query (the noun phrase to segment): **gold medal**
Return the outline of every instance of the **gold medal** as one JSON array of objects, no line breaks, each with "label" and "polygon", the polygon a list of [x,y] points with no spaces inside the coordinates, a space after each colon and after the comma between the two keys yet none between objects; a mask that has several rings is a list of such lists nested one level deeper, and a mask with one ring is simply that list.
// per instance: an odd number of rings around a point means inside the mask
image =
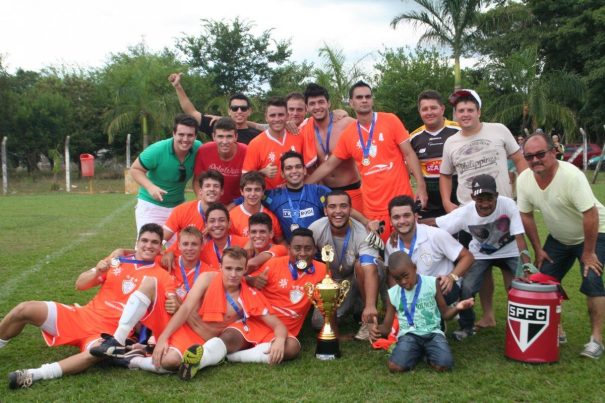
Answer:
[{"label": "gold medal", "polygon": [[305,270],[307,267],[307,262],[304,260],[299,260],[296,262],[296,266],[298,270]]},{"label": "gold medal", "polygon": [[364,166],[368,166],[370,165],[370,161],[369,157],[364,157],[362,161],[362,165]]}]

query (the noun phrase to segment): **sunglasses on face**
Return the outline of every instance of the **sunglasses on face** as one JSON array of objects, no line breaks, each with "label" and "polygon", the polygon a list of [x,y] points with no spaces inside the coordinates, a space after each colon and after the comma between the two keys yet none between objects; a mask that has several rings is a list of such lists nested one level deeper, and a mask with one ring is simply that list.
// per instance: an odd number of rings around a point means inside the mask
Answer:
[{"label": "sunglasses on face", "polygon": [[243,112],[247,112],[249,108],[248,106],[236,105],[238,106],[230,106],[230,110],[233,112],[237,112],[239,110]]},{"label": "sunglasses on face", "polygon": [[184,165],[182,164],[180,164],[178,168],[179,172],[179,182],[185,182],[186,178],[186,169]]},{"label": "sunglasses on face", "polygon": [[529,162],[531,162],[534,158],[534,157],[538,159],[538,160],[542,160],[546,155],[552,148],[548,148],[547,150],[541,151],[534,154],[526,154],[524,155],[524,159]]}]

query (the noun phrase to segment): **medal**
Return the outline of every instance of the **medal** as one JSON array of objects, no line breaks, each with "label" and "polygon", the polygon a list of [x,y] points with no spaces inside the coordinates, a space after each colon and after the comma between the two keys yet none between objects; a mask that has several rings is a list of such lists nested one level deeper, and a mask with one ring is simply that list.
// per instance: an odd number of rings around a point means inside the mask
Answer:
[{"label": "medal", "polygon": [[299,260],[296,262],[296,266],[298,270],[305,270],[307,267],[307,262],[304,260]]},{"label": "medal", "polygon": [[112,258],[110,264],[111,267],[114,268],[118,267],[120,264],[120,259],[118,258]]},{"label": "medal", "polygon": [[299,225],[295,223],[293,223],[292,225],[291,223],[290,230],[293,231],[299,228]]},{"label": "medal", "polygon": [[369,166],[370,164],[370,159],[368,158],[363,158],[362,163],[363,166]]},{"label": "medal", "polygon": [[339,269],[339,273],[340,271],[342,274],[343,268],[342,263],[339,267],[338,271]]},{"label": "medal", "polygon": [[357,126],[359,138],[359,142],[362,150],[363,159],[362,160],[362,165],[366,167],[370,165],[370,151],[372,146],[372,142],[374,131],[376,119],[376,114],[373,114],[372,120],[371,122],[367,140],[365,143],[363,139],[362,129],[361,125],[359,121],[357,121]]},{"label": "medal", "polygon": [[302,190],[299,197],[297,205],[296,206],[290,196],[290,191],[287,189],[285,190],[290,209],[291,215],[290,217],[292,222],[290,226],[290,231],[294,231],[296,229],[300,227],[300,216],[301,204],[305,198],[306,186],[303,186]]}]

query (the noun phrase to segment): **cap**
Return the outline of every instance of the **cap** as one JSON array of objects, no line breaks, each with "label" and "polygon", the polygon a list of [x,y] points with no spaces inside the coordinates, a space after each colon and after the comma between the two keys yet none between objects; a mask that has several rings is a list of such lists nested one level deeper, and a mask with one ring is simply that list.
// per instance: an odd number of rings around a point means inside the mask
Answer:
[{"label": "cap", "polygon": [[482,103],[481,99],[479,96],[477,92],[471,89],[461,89],[456,91],[450,95],[449,100],[450,104],[455,105],[458,98],[468,96],[472,97],[478,104],[480,109],[482,105]]},{"label": "cap", "polygon": [[472,181],[471,192],[472,190],[472,196],[477,196],[481,194],[486,193],[497,194],[497,188],[495,180],[492,176],[486,174],[482,174],[474,177]]}]

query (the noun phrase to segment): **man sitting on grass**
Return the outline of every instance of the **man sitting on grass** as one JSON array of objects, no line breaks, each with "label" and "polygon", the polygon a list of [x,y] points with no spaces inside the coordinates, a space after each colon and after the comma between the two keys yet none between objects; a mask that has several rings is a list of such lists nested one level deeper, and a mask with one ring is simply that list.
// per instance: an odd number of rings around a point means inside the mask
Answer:
[{"label": "man sitting on grass", "polygon": [[389,334],[396,312],[399,323],[398,341],[388,361],[387,366],[391,372],[404,372],[412,370],[419,361],[425,356],[429,365],[439,372],[451,369],[453,365],[453,358],[444,334],[440,326],[442,316],[446,320],[451,318],[459,312],[473,306],[475,300],[471,298],[458,302],[455,307],[448,307],[440,289],[439,280],[434,277],[417,274],[416,267],[406,252],[396,251],[389,258],[389,272],[396,285],[388,290],[389,298],[383,323],[379,326],[376,320],[370,331],[372,342]]},{"label": "man sitting on grass", "polygon": [[82,273],[76,281],[76,289],[85,290],[100,285],[99,291],[88,304],[82,307],[78,305],[67,305],[50,301],[29,301],[19,304],[8,313],[0,323],[0,347],[5,347],[9,340],[20,334],[27,324],[39,327],[48,346],[70,345],[79,347],[81,352],[60,361],[43,365],[39,368],[14,371],[9,374],[9,387],[13,389],[30,387],[33,382],[43,379],[52,379],[81,372],[100,361],[90,354],[88,350],[101,343],[100,334],[114,332],[130,296],[146,277],[155,278],[158,283],[169,284],[172,279],[166,271],[153,261],[161,251],[163,232],[158,224],[146,224],[141,227],[134,256],[111,259],[106,258],[99,261],[95,267]]}]

